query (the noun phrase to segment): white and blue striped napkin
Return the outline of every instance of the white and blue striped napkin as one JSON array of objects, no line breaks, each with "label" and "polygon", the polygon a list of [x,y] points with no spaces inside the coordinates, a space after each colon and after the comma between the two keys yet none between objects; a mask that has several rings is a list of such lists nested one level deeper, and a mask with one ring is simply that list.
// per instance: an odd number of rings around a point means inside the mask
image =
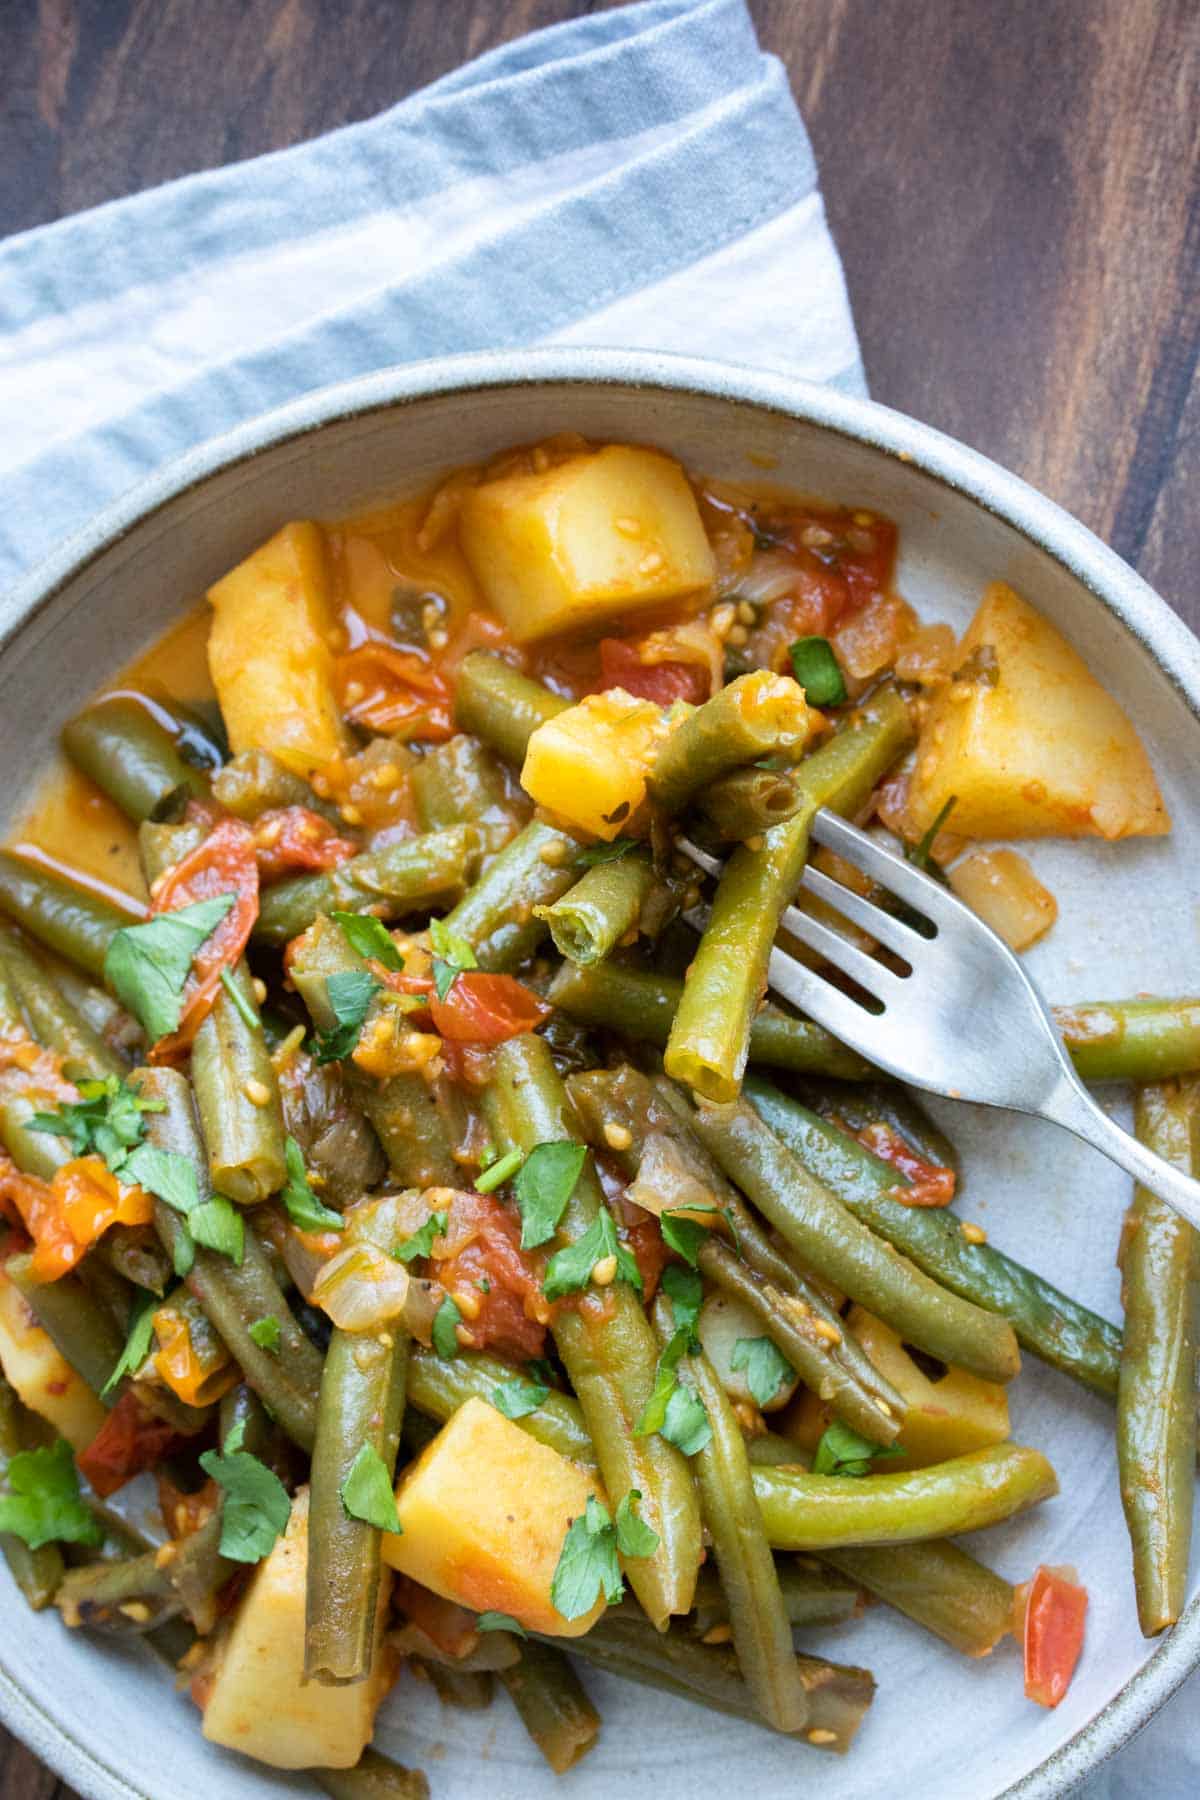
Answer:
[{"label": "white and blue striped napkin", "polygon": [[196,176],[0,242],[0,590],[152,469],[237,423],[321,386],[399,362],[537,343],[596,344],[713,354],[863,390],[862,370],[839,261],[826,225],[813,154],[781,64],[761,53],[743,0],[648,0],[530,35],[479,59],[372,119],[275,155]]}]

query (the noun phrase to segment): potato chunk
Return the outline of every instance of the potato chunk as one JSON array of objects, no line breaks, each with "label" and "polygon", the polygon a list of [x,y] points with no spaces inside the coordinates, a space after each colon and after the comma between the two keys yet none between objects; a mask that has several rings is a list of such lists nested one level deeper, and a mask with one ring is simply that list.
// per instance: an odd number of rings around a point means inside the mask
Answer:
[{"label": "potato chunk", "polygon": [[566,823],[609,841],[626,831],[646,798],[647,774],[659,744],[670,728],[659,708],[648,701],[634,698],[619,688],[588,696],[536,729],[530,738],[520,781],[528,794]]},{"label": "potato chunk", "polygon": [[950,683],[934,701],[921,733],[909,799],[909,816],[916,835],[926,830],[952,795],[957,799],[947,828],[968,838],[1098,835],[1108,839],[1165,833],[1171,827],[1146,752],[1127,717],[1060,634],[1013,590],[998,582],[989,587],[959,649],[958,667],[976,660],[978,677]]},{"label": "potato chunk", "polygon": [[589,1495],[604,1496],[594,1478],[554,1450],[538,1442],[482,1400],[473,1398],[460,1407],[397,1486],[397,1502],[403,1535],[384,1534],[384,1560],[438,1594],[473,1611],[507,1612],[530,1630],[565,1636],[582,1635],[605,1608],[603,1598],[583,1617],[567,1622],[551,1603],[551,1585],[569,1524],[584,1511]]},{"label": "potato chunk", "polygon": [[0,1362],[4,1375],[25,1406],[49,1422],[79,1453],[91,1443],[108,1417],[105,1407],[58,1350],[47,1333],[33,1317],[22,1295],[0,1269]]},{"label": "potato chunk", "polygon": [[305,777],[350,746],[334,692],[331,642],[335,623],[329,593],[324,545],[320,529],[309,521],[287,525],[208,591],[214,614],[207,647],[210,671],[234,753],[267,750],[294,773]]},{"label": "potato chunk", "polygon": [[204,1685],[202,1733],[207,1739],[281,1769],[348,1768],[356,1764],[372,1736],[376,1712],[394,1677],[394,1659],[382,1644],[391,1577],[385,1568],[377,1606],[375,1648],[371,1671],[365,1681],[336,1687],[303,1681],[306,1579],[308,1548],[308,1490],[296,1493],[287,1530],[256,1570]]},{"label": "potato chunk", "polygon": [[542,472],[512,475],[482,484],[467,495],[461,515],[460,542],[488,603],[501,615],[517,643],[625,617],[633,610],[661,604],[707,589],[714,579],[714,561],[693,493],[679,464],[657,451],[627,446],[612,446],[566,459]]}]

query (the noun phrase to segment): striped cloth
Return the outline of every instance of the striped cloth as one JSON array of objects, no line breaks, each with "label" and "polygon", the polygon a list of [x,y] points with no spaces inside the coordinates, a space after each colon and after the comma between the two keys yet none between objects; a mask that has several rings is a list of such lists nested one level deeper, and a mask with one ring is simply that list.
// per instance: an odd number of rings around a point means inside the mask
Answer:
[{"label": "striped cloth", "polygon": [[610,345],[718,355],[863,390],[863,375],[839,261],[826,224],[813,155],[781,64],[761,53],[743,0],[648,0],[527,36],[460,69],[374,119],[278,154],[195,176],[4,241],[0,255],[0,590],[155,467],[247,418],[335,381],[411,360],[537,343]]}]

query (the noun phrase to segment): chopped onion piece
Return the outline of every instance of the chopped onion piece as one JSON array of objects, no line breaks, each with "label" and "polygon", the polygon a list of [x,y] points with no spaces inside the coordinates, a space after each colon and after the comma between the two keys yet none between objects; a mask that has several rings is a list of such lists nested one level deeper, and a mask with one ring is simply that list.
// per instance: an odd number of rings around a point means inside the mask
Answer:
[{"label": "chopped onion piece", "polygon": [[1009,848],[973,852],[950,870],[947,878],[953,890],[1016,952],[1027,948],[1043,936],[1055,922],[1058,910],[1055,898],[1036,877],[1025,858]]}]

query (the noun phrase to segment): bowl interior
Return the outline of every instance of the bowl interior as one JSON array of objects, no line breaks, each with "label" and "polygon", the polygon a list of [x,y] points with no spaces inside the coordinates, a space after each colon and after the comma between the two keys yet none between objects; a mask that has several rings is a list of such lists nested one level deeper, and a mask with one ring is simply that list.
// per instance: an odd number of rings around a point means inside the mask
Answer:
[{"label": "bowl interior", "polygon": [[[5,720],[7,822],[18,817],[53,753],[57,725],[107,677],[165,629],[212,581],[288,517],[330,517],[421,485],[445,467],[560,430],[656,444],[703,472],[879,507],[901,525],[900,588],[924,617],[964,626],[988,580],[1009,580],[1061,628],[1141,727],[1175,821],[1171,839],[1112,847],[1050,842],[1025,848],[1060,903],[1059,922],[1028,962],[1052,1000],[1200,990],[1200,947],[1191,870],[1200,851],[1200,808],[1190,776],[1200,752],[1200,721],[1153,655],[1067,565],[968,493],[864,438],[719,393],[547,381],[420,397],[347,415],[266,448],[169,498],[91,561],[15,631],[0,667],[0,716]],[[1002,1793],[1055,1757],[1028,1791],[1059,1792],[1109,1746],[1113,1727],[1072,1742],[1155,1654],[1138,1635],[1115,1470],[1111,1407],[1029,1360],[1012,1395],[1014,1437],[1046,1449],[1059,1472],[1063,1494],[1028,1517],[974,1538],[971,1548],[1015,1580],[1041,1562],[1076,1564],[1092,1593],[1086,1653],[1067,1699],[1051,1714],[1025,1703],[1013,1645],[978,1664],[961,1659],[881,1609],[816,1641],[821,1652],[874,1669],[880,1693],[850,1757],[812,1762],[817,1753],[634,1687],[584,1674],[607,1722],[598,1747],[568,1781],[579,1800],[624,1792],[673,1797],[750,1779],[763,1793],[809,1779],[832,1800],[865,1800],[903,1776],[906,1792],[978,1797]],[[0,1699],[12,1724],[86,1793],[162,1795],[165,1768],[174,1800],[260,1800],[304,1779],[276,1775],[203,1744],[195,1712],[148,1656],[66,1633],[55,1616],[30,1616],[5,1573],[0,1579]],[[1098,1156],[1046,1126],[942,1102],[934,1109],[961,1148],[967,1176],[960,1211],[984,1225],[990,1237],[1114,1320],[1120,1317],[1115,1255],[1127,1183]],[[444,1800],[477,1791],[481,1762],[493,1800],[551,1794],[557,1788],[502,1697],[483,1715],[443,1710],[428,1687],[404,1676],[381,1717],[380,1746],[425,1769]]]}]

